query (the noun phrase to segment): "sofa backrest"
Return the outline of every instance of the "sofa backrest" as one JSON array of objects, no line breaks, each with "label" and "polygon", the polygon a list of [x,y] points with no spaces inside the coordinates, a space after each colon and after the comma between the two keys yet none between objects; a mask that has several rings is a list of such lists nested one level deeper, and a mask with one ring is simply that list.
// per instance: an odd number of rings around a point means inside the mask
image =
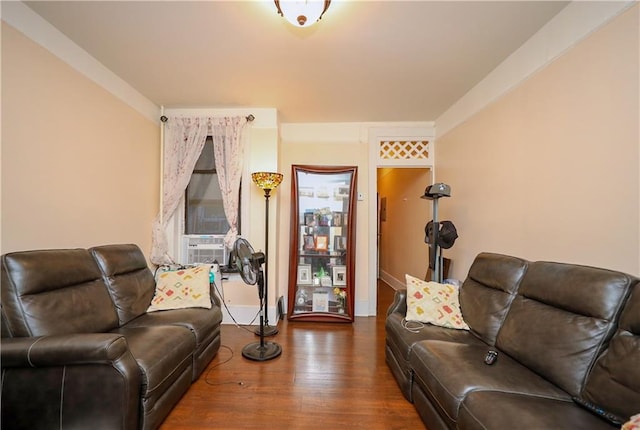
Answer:
[{"label": "sofa backrest", "polygon": [[598,360],[588,378],[581,397],[595,405],[626,420],[631,416],[640,413],[640,284],[636,284],[622,312],[616,332],[612,338],[607,349]]},{"label": "sofa backrest", "polygon": [[99,267],[116,308],[120,325],[124,325],[131,320],[145,313],[151,302],[155,289],[155,281],[152,273],[148,267],[145,257],[139,247],[134,244],[119,244],[94,247],[89,250]]},{"label": "sofa backrest", "polygon": [[9,253],[1,256],[1,290],[3,319],[3,334],[12,337],[29,337],[60,334],[106,332],[118,327],[117,314],[101,275],[100,270],[88,251],[83,249],[69,249],[67,250],[41,250]]},{"label": "sofa backrest", "polygon": [[623,273],[597,268],[569,264],[545,262],[535,262],[530,264],[497,337],[496,346],[526,366],[574,396],[579,394],[584,384],[586,376],[613,333],[625,299],[636,279]]},{"label": "sofa backrest", "polygon": [[468,275],[459,292],[460,305],[464,320],[469,326],[471,331],[489,345],[494,345],[496,337],[527,268],[527,261],[518,258],[504,255],[489,253],[480,253],[475,259],[470,268]]}]

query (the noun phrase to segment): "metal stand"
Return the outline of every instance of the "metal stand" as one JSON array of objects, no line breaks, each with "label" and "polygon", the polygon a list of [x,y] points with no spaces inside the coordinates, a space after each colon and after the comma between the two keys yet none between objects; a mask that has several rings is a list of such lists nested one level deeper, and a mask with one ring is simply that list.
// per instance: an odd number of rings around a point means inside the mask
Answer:
[{"label": "metal stand", "polygon": [[254,342],[246,345],[242,350],[242,354],[245,358],[256,361],[265,361],[273,359],[281,355],[282,349],[279,344],[272,342],[268,342],[264,340],[265,334],[265,301],[266,297],[265,282],[265,277],[261,269],[258,275],[258,287],[260,302],[260,326],[258,332],[260,336],[259,342]]},{"label": "metal stand", "polygon": [[429,265],[432,269],[432,281],[440,283],[443,281],[442,276],[442,250],[438,243],[438,237],[440,229],[440,225],[438,219],[438,202],[439,198],[433,198],[433,235],[432,242],[429,247],[432,247],[432,252],[430,252],[430,261]]},{"label": "metal stand", "polygon": [[439,241],[440,225],[438,215],[438,200],[442,197],[450,197],[451,190],[448,185],[441,183],[437,183],[427,187],[424,194],[421,198],[427,199],[433,201],[433,218],[431,228],[429,231],[429,224],[427,224],[425,241],[429,244],[429,267],[432,271],[432,281],[442,283],[443,279],[443,265],[442,250]]},{"label": "metal stand", "polygon": [[264,328],[262,326],[255,330],[255,334],[261,336],[265,336],[267,337],[276,335],[278,332],[278,328],[274,326],[269,326],[268,313],[268,259],[269,237],[269,207],[270,189],[264,189],[265,201],[265,248],[264,252],[265,256],[264,271],[264,299],[265,303],[264,316]]}]

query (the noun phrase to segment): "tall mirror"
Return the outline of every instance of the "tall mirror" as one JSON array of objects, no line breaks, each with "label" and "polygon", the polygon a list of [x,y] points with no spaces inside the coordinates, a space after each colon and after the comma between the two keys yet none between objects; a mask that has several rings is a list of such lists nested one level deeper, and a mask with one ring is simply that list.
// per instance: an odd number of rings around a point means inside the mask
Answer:
[{"label": "tall mirror", "polygon": [[337,167],[292,165],[291,222],[288,310],[289,320],[352,322],[354,318],[355,240],[355,223],[357,166],[341,166]]}]

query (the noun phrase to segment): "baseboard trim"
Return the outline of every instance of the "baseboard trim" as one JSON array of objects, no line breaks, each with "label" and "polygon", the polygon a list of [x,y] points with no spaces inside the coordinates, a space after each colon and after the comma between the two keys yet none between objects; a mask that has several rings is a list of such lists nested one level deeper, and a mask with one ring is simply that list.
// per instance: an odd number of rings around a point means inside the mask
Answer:
[{"label": "baseboard trim", "polygon": [[379,278],[383,281],[385,282],[389,285],[395,290],[403,289],[406,288],[406,283],[403,281],[396,278],[387,272],[382,270],[380,270]]},{"label": "baseboard trim", "polygon": [[[260,319],[258,314],[259,310],[257,306],[245,306],[240,305],[236,306],[222,306],[223,318],[222,324],[233,324],[258,326]],[[269,324],[270,326],[277,325],[278,321],[277,314],[277,309],[275,305],[267,308]]]}]

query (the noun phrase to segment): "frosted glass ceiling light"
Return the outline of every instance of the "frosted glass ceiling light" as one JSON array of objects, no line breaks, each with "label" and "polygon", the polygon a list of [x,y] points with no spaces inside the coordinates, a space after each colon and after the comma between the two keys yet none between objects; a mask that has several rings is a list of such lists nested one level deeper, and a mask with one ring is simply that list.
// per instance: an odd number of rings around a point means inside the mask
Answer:
[{"label": "frosted glass ceiling light", "polygon": [[276,6],[279,14],[285,18],[288,22],[297,27],[308,27],[319,21],[329,7],[331,0],[274,0]]}]

